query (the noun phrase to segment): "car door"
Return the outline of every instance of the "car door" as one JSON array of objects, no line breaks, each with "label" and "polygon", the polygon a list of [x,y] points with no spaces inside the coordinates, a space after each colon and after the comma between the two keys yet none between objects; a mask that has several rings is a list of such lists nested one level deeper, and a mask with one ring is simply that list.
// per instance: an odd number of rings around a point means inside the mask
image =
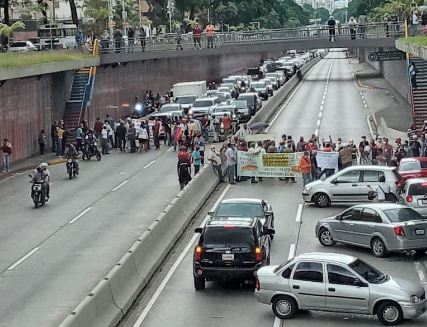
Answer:
[{"label": "car door", "polygon": [[369,289],[368,285],[360,281],[354,273],[349,270],[344,266],[328,263],[326,266],[327,271],[326,292],[326,310],[364,313],[368,313],[369,297]]},{"label": "car door", "polygon": [[378,184],[379,184],[379,178],[380,176],[384,176],[384,172],[377,170],[364,170],[362,175],[362,181],[359,185],[359,187],[361,194],[359,201],[365,201],[367,200],[368,192]]},{"label": "car door", "polygon": [[382,224],[382,219],[377,211],[371,208],[364,207],[361,213],[360,219],[356,220],[350,225],[351,231],[351,235],[350,235],[352,243],[361,245],[366,247],[370,247],[372,236],[375,232],[377,228],[378,224]]},{"label": "car door", "polygon": [[291,292],[297,297],[301,309],[324,309],[326,304],[325,293],[325,285],[323,269],[323,262],[306,261],[298,263],[293,273],[290,283]]},{"label": "car door", "polygon": [[355,169],[340,174],[335,178],[331,180],[331,192],[332,202],[338,202],[336,201],[346,202],[359,201],[360,197],[361,197],[359,187],[360,180],[361,176],[360,171]]},{"label": "car door", "polygon": [[334,220],[329,222],[332,229],[333,238],[337,241],[348,242],[352,242],[352,238],[353,228],[354,224],[360,219],[362,208],[358,207],[354,207],[349,209],[343,213]]}]

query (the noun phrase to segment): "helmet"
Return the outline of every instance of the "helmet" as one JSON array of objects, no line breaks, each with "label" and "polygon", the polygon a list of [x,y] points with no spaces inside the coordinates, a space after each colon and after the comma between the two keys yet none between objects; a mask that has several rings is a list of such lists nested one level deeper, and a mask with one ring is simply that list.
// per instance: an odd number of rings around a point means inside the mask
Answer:
[{"label": "helmet", "polygon": [[47,169],[48,165],[48,163],[42,162],[44,163],[40,163],[39,166],[42,170],[43,170]]}]

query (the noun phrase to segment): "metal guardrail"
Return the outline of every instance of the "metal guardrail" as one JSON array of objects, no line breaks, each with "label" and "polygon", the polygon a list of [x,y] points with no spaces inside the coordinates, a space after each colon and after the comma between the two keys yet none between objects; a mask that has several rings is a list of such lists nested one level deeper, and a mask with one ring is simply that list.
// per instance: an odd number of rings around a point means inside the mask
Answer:
[{"label": "metal guardrail", "polygon": [[[213,47],[220,47],[234,45],[259,43],[264,42],[306,40],[328,40],[330,37],[330,31],[334,30],[334,40],[353,39],[381,39],[389,37],[396,38],[404,35],[404,22],[395,24],[387,23],[371,23],[364,26],[351,27],[347,25],[337,26],[333,30],[327,26],[311,27],[292,29],[281,29],[235,32],[224,32],[216,33],[213,39]],[[130,43],[126,40],[101,40],[101,54],[112,53],[177,50],[178,51],[183,50],[203,48],[209,48],[208,37],[204,32],[199,39],[193,37],[192,33],[179,35],[175,34],[167,34],[154,37],[146,37],[141,39],[137,39]]]}]

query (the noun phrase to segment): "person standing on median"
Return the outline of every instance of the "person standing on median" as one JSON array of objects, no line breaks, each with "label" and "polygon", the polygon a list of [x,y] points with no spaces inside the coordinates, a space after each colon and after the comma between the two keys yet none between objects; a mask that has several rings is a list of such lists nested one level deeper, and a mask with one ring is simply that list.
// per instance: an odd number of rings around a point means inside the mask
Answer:
[{"label": "person standing on median", "polygon": [[3,159],[3,172],[9,172],[10,168],[11,159],[12,155],[12,145],[6,137],[3,141],[3,144],[0,149],[2,153]]},{"label": "person standing on median", "polygon": [[219,153],[218,154],[214,145],[212,145],[211,148],[211,152],[209,157],[209,161],[211,161],[214,169],[219,178],[221,184],[222,183],[224,182],[222,174],[222,168],[221,166],[222,162],[221,157]]},{"label": "person standing on median", "polygon": [[225,152],[225,157],[226,161],[228,178],[229,184],[235,184],[235,171],[236,167],[235,167],[237,163],[236,152],[233,148],[233,144],[229,143],[227,145],[227,149]]}]

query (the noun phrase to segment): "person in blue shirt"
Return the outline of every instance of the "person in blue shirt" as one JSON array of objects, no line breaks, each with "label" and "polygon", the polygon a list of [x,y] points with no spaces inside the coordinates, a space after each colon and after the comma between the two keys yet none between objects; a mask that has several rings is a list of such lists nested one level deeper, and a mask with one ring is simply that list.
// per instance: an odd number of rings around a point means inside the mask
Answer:
[{"label": "person in blue shirt", "polygon": [[199,149],[199,145],[196,145],[192,153],[192,159],[194,167],[194,173],[195,175],[199,172],[201,164],[201,155]]}]

